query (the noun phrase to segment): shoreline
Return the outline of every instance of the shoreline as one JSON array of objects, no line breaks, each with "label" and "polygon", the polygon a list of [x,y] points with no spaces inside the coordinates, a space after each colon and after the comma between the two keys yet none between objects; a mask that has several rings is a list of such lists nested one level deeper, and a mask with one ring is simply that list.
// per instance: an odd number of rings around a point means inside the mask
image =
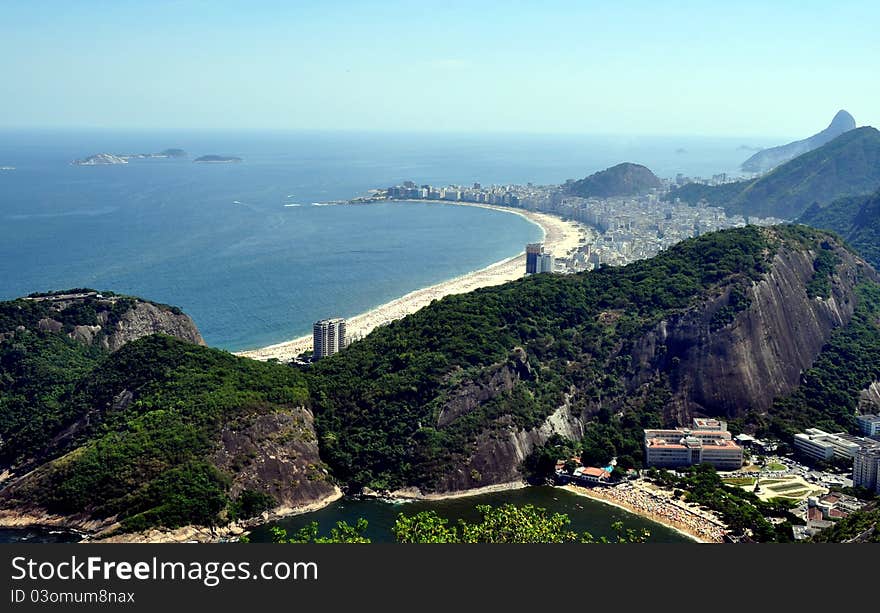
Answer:
[{"label": "shoreline", "polygon": [[[498,285],[523,277],[525,269],[525,252],[517,254],[493,263],[483,268],[410,292],[367,311],[348,318],[346,323],[347,333],[351,338],[363,338],[374,329],[411,314],[430,304],[434,300],[450,295],[467,293],[480,288]],[[577,222],[564,220],[550,214],[479,203],[457,203],[434,201],[407,200],[407,202],[422,202],[452,206],[473,206],[518,215],[541,228],[546,249],[558,256],[566,256],[579,247],[581,238],[590,231],[588,227]],[[293,339],[258,348],[233,352],[235,355],[264,361],[274,359],[281,361],[290,361],[302,353],[312,349],[312,335],[304,335]]]},{"label": "shoreline", "polygon": [[657,513],[653,513],[628,503],[624,500],[597,493],[596,489],[583,487],[570,484],[559,487],[577,495],[618,508],[668,528],[700,544],[717,544],[723,541],[708,538],[687,525]]},{"label": "shoreline", "polygon": [[457,499],[478,496],[486,494],[509,491],[524,489],[531,486],[522,480],[484,486],[467,490],[444,493],[434,493],[424,494],[417,488],[404,488],[392,491],[387,496],[379,495],[374,496],[378,499],[411,500],[437,501]]}]

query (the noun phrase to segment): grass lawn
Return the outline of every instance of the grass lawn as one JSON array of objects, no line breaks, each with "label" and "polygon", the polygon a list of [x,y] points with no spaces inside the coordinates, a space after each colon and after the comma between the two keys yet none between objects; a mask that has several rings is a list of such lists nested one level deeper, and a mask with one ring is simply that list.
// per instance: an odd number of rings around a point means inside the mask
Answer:
[{"label": "grass lawn", "polygon": [[776,462],[772,462],[764,466],[765,470],[772,471],[781,471],[788,470],[786,466],[780,463]]},{"label": "grass lawn", "polygon": [[747,477],[738,477],[736,478],[726,478],[722,479],[723,483],[731,485],[740,486],[747,486],[754,485],[756,480],[755,478]]}]

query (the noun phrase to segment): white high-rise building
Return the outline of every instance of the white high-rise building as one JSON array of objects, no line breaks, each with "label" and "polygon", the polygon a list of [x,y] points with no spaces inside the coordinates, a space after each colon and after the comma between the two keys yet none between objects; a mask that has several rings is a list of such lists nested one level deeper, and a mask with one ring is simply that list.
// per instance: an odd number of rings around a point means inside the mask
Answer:
[{"label": "white high-rise building", "polygon": [[880,459],[880,444],[875,445],[866,445],[860,448],[856,453],[854,457],[853,472],[853,482],[854,486],[860,486],[874,491],[880,493]]},{"label": "white high-rise building", "polygon": [[313,359],[319,359],[337,353],[346,346],[346,320],[342,318],[323,319],[313,325]]}]

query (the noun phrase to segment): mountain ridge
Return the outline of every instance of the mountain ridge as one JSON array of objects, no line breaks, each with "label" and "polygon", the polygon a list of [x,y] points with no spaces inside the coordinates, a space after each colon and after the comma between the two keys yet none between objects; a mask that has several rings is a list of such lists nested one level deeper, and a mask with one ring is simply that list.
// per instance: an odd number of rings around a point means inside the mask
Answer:
[{"label": "mountain ridge", "polygon": [[762,177],[714,186],[691,183],[673,190],[664,197],[668,200],[679,199],[692,205],[704,201],[712,205],[725,207],[727,214],[795,219],[814,204],[824,206],[841,197],[861,195],[876,190],[880,185],[880,133],[874,127],[867,126],[848,131],[820,147],[786,162]]},{"label": "mountain ridge", "polygon": [[762,150],[754,154],[741,165],[742,170],[749,172],[765,172],[802,154],[808,152],[821,146],[840,135],[857,127],[853,117],[846,110],[840,110],[835,115],[828,127],[816,134],[805,139]]}]

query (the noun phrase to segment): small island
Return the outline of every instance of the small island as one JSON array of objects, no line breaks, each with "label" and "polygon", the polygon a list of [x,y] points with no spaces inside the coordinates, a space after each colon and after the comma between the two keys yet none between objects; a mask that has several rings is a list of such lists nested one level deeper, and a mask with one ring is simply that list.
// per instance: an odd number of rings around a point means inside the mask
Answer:
[{"label": "small island", "polygon": [[199,163],[237,163],[242,162],[242,158],[233,156],[225,156],[210,154],[212,155],[205,155],[195,159],[194,162]]},{"label": "small island", "polygon": [[157,153],[149,153],[127,154],[118,156],[127,159],[162,159],[183,158],[189,156],[185,150],[177,148],[170,148]]}]

